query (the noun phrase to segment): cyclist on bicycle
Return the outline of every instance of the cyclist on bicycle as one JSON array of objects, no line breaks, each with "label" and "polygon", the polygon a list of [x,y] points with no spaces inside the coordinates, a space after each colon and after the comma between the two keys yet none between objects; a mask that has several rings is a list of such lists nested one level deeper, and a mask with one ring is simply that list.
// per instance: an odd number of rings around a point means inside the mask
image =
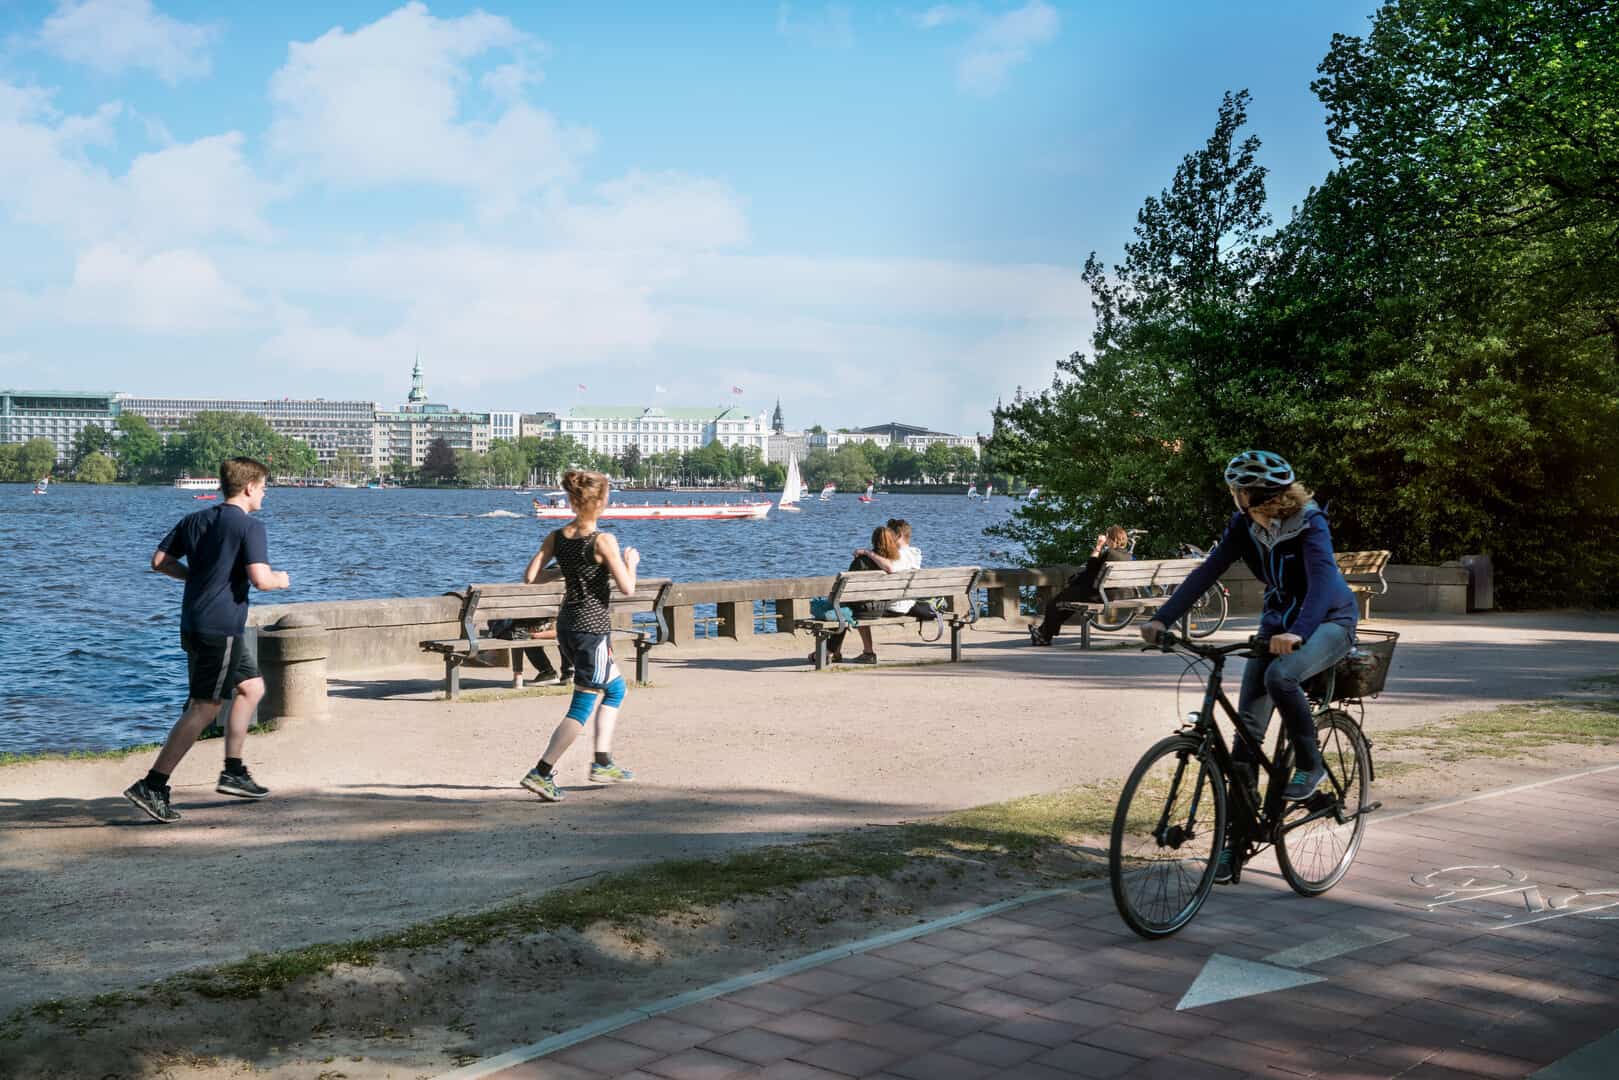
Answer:
[{"label": "cyclist on bicycle", "polygon": [[[1357,604],[1335,561],[1327,519],[1285,460],[1269,451],[1247,450],[1229,460],[1224,476],[1237,508],[1215,549],[1141,629],[1142,638],[1154,644],[1239,557],[1266,587],[1259,634],[1265,652],[1245,665],[1237,717],[1258,744],[1262,744],[1274,708],[1280,710],[1295,751],[1295,769],[1283,793],[1288,800],[1305,800],[1326,777],[1309,703],[1301,684],[1314,674],[1330,668],[1351,651],[1358,617]],[[1252,782],[1257,768],[1239,739],[1231,756]]]}]

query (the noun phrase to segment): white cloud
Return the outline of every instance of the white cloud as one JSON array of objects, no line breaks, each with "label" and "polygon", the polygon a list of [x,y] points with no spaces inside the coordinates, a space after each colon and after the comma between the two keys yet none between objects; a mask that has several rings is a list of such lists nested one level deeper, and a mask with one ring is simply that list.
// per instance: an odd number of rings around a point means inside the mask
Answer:
[{"label": "white cloud", "polygon": [[172,145],[136,156],[123,176],[114,175],[85,156],[85,148],[113,144],[115,123],[127,111],[117,102],[104,104],[91,114],[63,116],[55,110],[47,93],[0,82],[0,208],[20,223],[54,229],[86,245],[111,240],[153,248],[180,245],[215,236],[262,238],[268,233],[261,212],[276,191],[258,179],[244,159],[243,137],[235,132]]},{"label": "white cloud", "polygon": [[78,257],[70,289],[59,301],[58,314],[67,321],[125,326],[142,331],[163,334],[182,334],[237,327],[256,307],[239,290],[225,281],[209,256],[192,249],[172,249],[145,255],[112,245],[97,245]]},{"label": "white cloud", "polygon": [[[528,195],[574,175],[578,160],[594,147],[594,135],[582,128],[563,128],[552,115],[521,101],[509,101],[494,120],[466,120],[469,61],[499,52],[529,55],[538,45],[506,19],[478,12],[460,18],[435,19],[421,3],[411,3],[351,33],[336,27],[312,42],[291,44],[286,64],[272,76],[270,92],[274,111],[269,138],[274,151],[305,167],[313,178],[353,189],[422,182],[475,193],[482,214],[498,217],[513,211]],[[486,86],[498,94],[513,95],[536,76],[526,65],[521,71],[496,68]]]},{"label": "white cloud", "polygon": [[1052,40],[1060,29],[1060,17],[1055,8],[1041,0],[1032,0],[1021,7],[999,14],[989,14],[974,5],[938,5],[916,17],[916,24],[926,31],[956,25],[969,25],[972,29],[957,65],[957,83],[962,90],[982,96],[991,96],[1003,88],[1012,69],[1026,62],[1036,47]]},{"label": "white cloud", "polygon": [[828,4],[819,11],[801,13],[795,12],[791,4],[781,3],[778,7],[776,28],[780,36],[824,48],[850,48],[856,43],[851,12],[848,7],[840,4]]},{"label": "white cloud", "polygon": [[40,32],[40,42],[47,50],[65,59],[111,75],[132,69],[145,69],[172,85],[186,78],[206,75],[210,67],[208,48],[216,33],[211,27],[174,19],[155,10],[149,0],[60,0],[54,13],[45,20]]},{"label": "white cloud", "polygon": [[747,219],[736,195],[724,184],[705,178],[669,172],[647,173],[635,171],[621,179],[599,186],[595,202],[552,205],[549,216],[558,237],[566,246],[578,249],[660,249],[674,251],[705,251],[739,246],[748,239]]}]

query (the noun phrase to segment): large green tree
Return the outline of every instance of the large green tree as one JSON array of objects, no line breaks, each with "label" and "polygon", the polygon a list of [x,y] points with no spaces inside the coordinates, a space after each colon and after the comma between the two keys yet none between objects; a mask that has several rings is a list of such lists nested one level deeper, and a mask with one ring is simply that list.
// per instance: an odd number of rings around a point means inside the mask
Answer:
[{"label": "large green tree", "polygon": [[454,483],[460,476],[460,466],[456,452],[444,438],[440,437],[432,440],[428,446],[420,471],[424,478],[436,483]]},{"label": "large green tree", "polygon": [[133,413],[121,413],[115,425],[116,432],[113,453],[121,478],[139,483],[156,479],[162,469],[164,450],[163,438],[144,417]]},{"label": "large green tree", "polygon": [[81,483],[100,484],[108,484],[117,480],[117,467],[113,460],[104,453],[92,451],[81,458],[74,474],[76,480]]},{"label": "large green tree", "polygon": [[198,476],[217,475],[222,462],[230,457],[247,456],[265,463],[273,475],[305,476],[313,473],[317,460],[314,452],[306,443],[278,433],[261,417],[252,414],[225,412],[199,412],[166,444],[168,464]]}]

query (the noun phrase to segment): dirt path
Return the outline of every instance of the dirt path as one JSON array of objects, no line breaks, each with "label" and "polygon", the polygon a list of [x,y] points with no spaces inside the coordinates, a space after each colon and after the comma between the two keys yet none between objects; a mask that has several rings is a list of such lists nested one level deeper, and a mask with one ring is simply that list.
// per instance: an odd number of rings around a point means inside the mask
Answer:
[{"label": "dirt path", "polygon": [[[173,781],[185,821],[171,828],[148,824],[117,795],[149,762],[51,762],[0,769],[0,893],[11,932],[0,938],[0,1014],[41,999],[138,986],[175,971],[233,960],[249,953],[372,934],[447,913],[481,908],[647,860],[705,854],[868,822],[888,822],[1121,775],[1146,744],[1196,703],[1175,695],[1179,661],[1125,650],[1029,649],[1021,633],[981,631],[969,635],[968,663],[814,674],[799,655],[806,646],[763,638],[741,649],[658,652],[652,689],[631,691],[617,752],[645,778],[634,787],[592,791],[582,781],[589,755],[577,746],[561,772],[572,797],[560,807],[542,804],[515,786],[566,705],[562,695],[449,705],[435,699],[431,672],[385,673],[367,689],[390,697],[340,697],[330,719],[250,741],[249,762],[276,794],[260,805],[213,794],[218,743],[194,751]],[[1496,703],[1547,698],[1614,666],[1619,629],[1616,616],[1538,615],[1378,621],[1404,633],[1390,691],[1368,714],[1368,728],[1404,727]],[[909,638],[878,644],[885,661],[931,661],[944,651]],[[1447,782],[1456,789],[1478,785],[1464,773]]]}]

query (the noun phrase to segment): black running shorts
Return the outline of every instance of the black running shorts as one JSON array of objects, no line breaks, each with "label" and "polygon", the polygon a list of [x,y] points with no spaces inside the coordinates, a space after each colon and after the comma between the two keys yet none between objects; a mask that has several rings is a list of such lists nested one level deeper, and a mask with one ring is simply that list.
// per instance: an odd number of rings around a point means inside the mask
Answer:
[{"label": "black running shorts", "polygon": [[575,631],[568,628],[559,628],[557,641],[564,668],[572,666],[574,673],[574,685],[582,689],[603,690],[620,675],[612,652],[610,635]]},{"label": "black running shorts", "polygon": [[181,631],[181,643],[187,656],[189,697],[196,701],[219,702],[240,683],[261,677],[253,652],[245,647],[241,636],[229,637]]}]

